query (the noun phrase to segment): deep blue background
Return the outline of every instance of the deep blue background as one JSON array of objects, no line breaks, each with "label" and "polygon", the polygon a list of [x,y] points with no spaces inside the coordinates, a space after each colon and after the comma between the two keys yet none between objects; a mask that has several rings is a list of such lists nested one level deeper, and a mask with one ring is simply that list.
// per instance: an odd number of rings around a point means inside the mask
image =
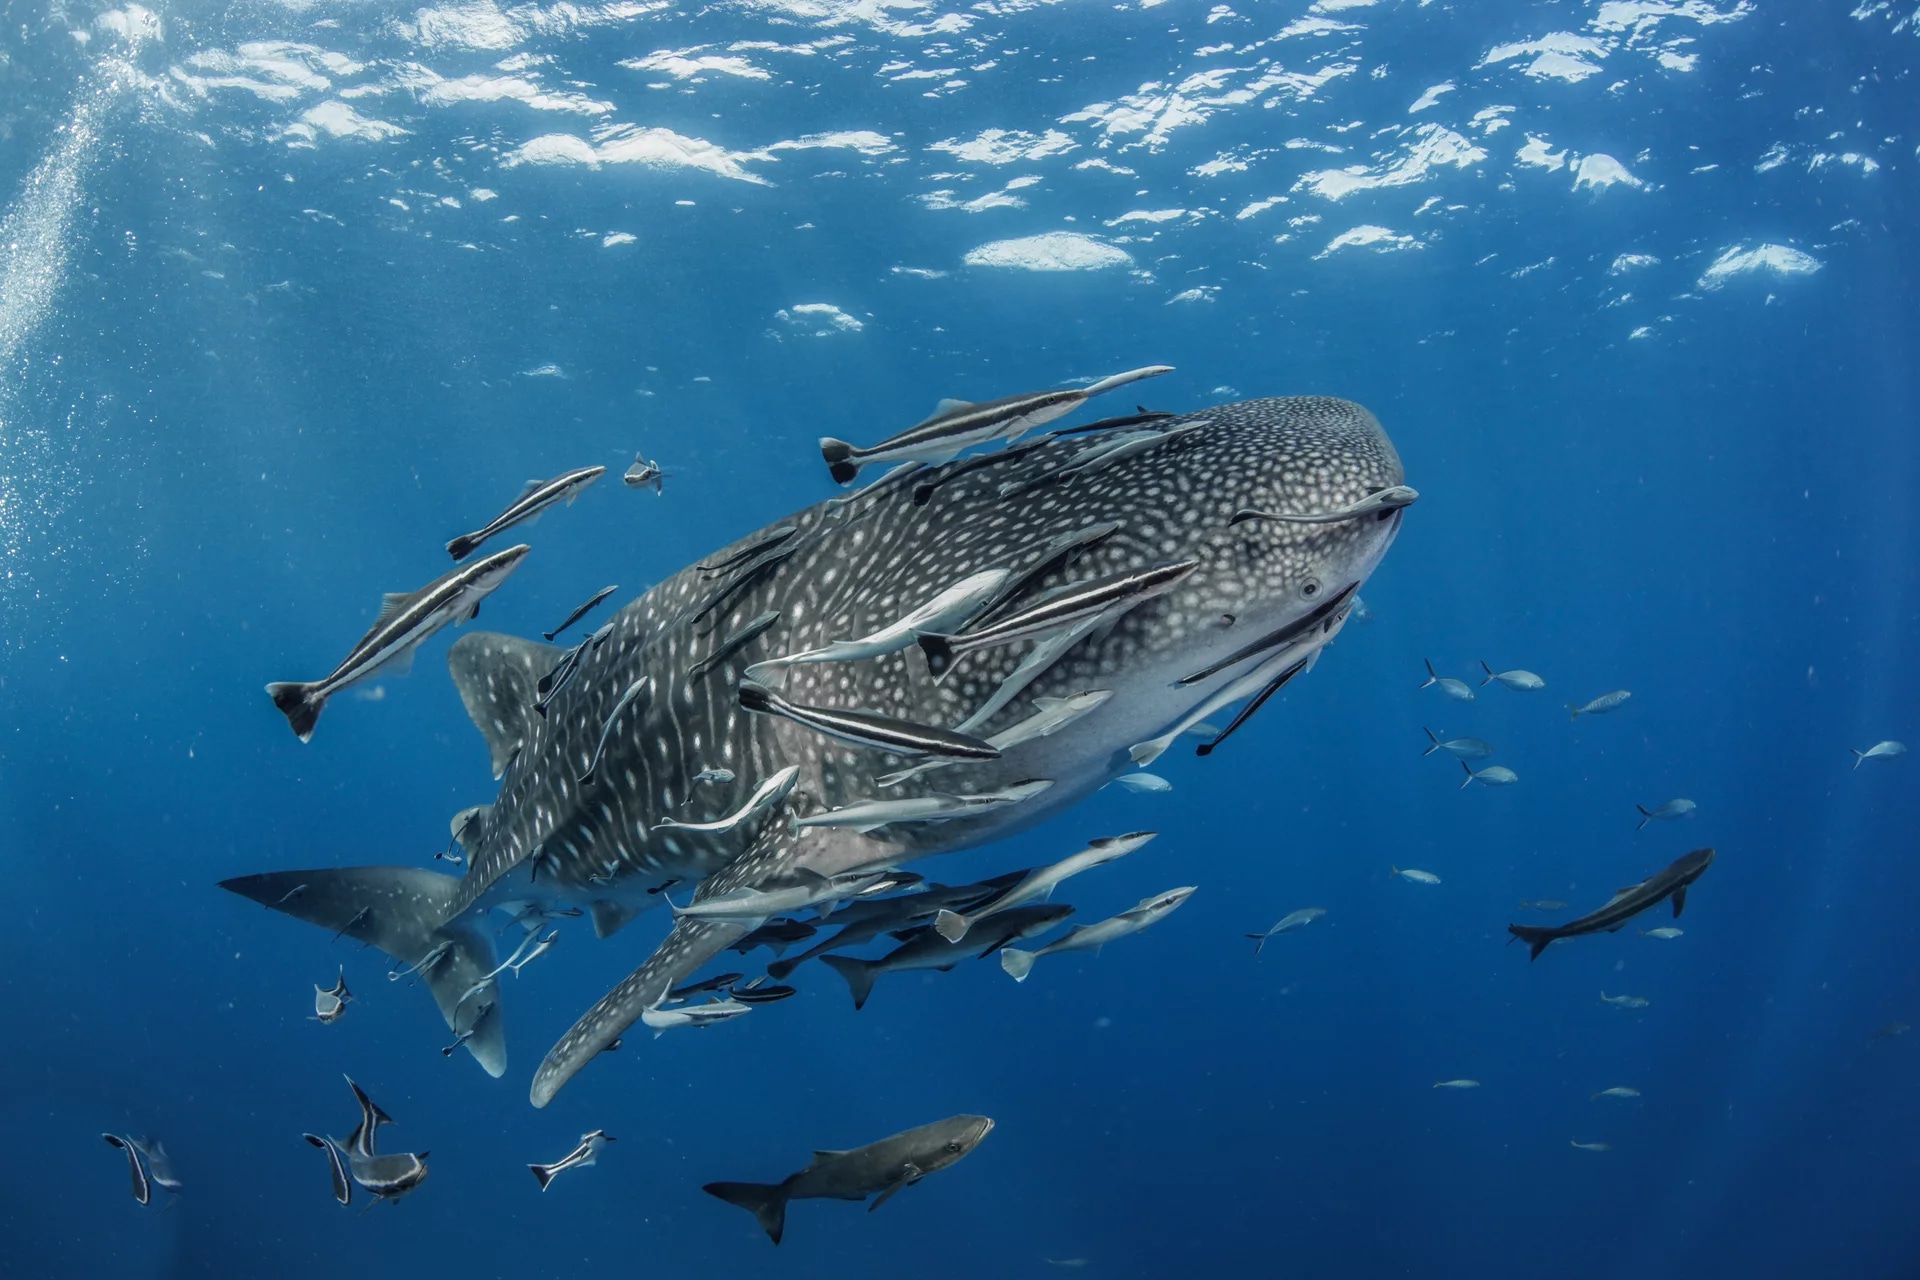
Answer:
[{"label": "deep blue background", "polygon": [[[759,188],[697,174],[491,168],[462,132],[581,126],[568,118],[408,116],[408,140],[288,152],[260,137],[251,104],[105,112],[55,304],[7,369],[0,446],[48,514],[15,513],[0,636],[0,1245],[9,1275],[577,1275],[585,1267],[792,1276],[1051,1274],[1044,1258],[1089,1260],[1087,1275],[1447,1275],[1523,1266],[1569,1277],[1914,1273],[1915,1037],[1869,1039],[1891,1020],[1920,1021],[1912,957],[1919,821],[1911,757],[1852,771],[1848,752],[1887,736],[1918,743],[1913,43],[1886,25],[1767,9],[1700,35],[1703,65],[1608,96],[1608,74],[1545,88],[1514,77],[1454,98],[1520,103],[1557,146],[1612,150],[1654,186],[1569,196],[1566,174],[1501,173],[1525,129],[1500,132],[1487,170],[1349,200],[1230,217],[1327,157],[1287,153],[1286,171],[1215,181],[1185,171],[1217,148],[1266,145],[1307,125],[1250,115],[1207,125],[1207,145],[1121,156],[1139,179],[1010,165],[964,193],[1036,169],[1027,211],[935,215],[908,179],[842,154],[789,153]],[[1421,492],[1367,597],[1375,615],[1204,763],[1164,759],[1169,796],[1108,790],[1047,829],[922,868],[943,878],[991,874],[1150,826],[1163,834],[1063,895],[1097,919],[1166,886],[1201,891],[1155,931],[1013,984],[993,964],[885,979],[867,1009],[823,967],[801,970],[803,995],[719,1031],[630,1040],[539,1113],[525,1103],[526,1073],[575,1016],[646,956],[663,922],[597,944],[584,926],[506,987],[507,1078],[434,1053],[446,1034],[419,992],[384,980],[387,963],[213,889],[239,872],[360,862],[421,862],[445,842],[446,818],[492,796],[484,752],[440,666],[445,639],[376,703],[341,697],[302,748],[258,687],[318,674],[361,632],[384,590],[411,590],[443,567],[440,543],[485,517],[528,478],[638,450],[672,473],[663,499],[605,482],[531,535],[536,551],[480,625],[529,635],[610,580],[625,598],[717,545],[828,494],[814,436],[873,437],[917,417],[939,396],[986,397],[1153,362],[1179,372],[1141,390],[1157,408],[1241,395],[1331,393],[1379,414]],[[553,44],[622,118],[731,144],[825,128],[880,127],[914,148],[986,127],[1035,127],[1159,74],[1166,50],[1207,42],[1203,8],[1041,10],[1019,28],[1027,62],[1099,56],[1063,83],[1007,82],[985,99],[820,79],[648,97],[612,64],[633,55],[733,37],[797,38],[749,13]],[[809,1152],[965,1110],[999,1127],[976,1154],[871,1216],[828,1202],[796,1205],[777,1254],[742,1214],[701,1194],[711,1178],[777,1180]],[[1425,85],[1461,73],[1492,44],[1576,24],[1560,9],[1463,19],[1383,10],[1351,97],[1301,119],[1391,121]],[[1721,855],[1662,944],[1634,930],[1557,947],[1537,963],[1501,944],[1521,898],[1563,897],[1577,909],[1701,843]],[[349,1071],[434,1155],[430,1182],[402,1207],[343,1214],[303,1128],[344,1132]],[[1131,248],[1157,278],[964,270],[982,240],[1201,201],[1228,213]],[[17,38],[0,163],[10,193],[54,143],[97,53],[42,19]],[[155,1132],[189,1186],[165,1215],[127,1197],[101,1130]],[[1436,190],[1467,206],[1418,251],[1323,261],[1308,252],[1346,225],[1416,229],[1409,211]],[[1739,278],[1716,293],[1690,285],[1733,244],[1799,243],[1827,264],[1817,275]],[[1839,125],[1877,143],[1883,168],[1754,173],[1771,143],[1814,144]],[[275,30],[272,14],[175,15],[155,70]],[[1490,688],[1470,707],[1418,688],[1424,657],[1448,674],[1483,659],[1542,672],[1537,695]],[[1421,726],[1493,741],[1518,786],[1459,791]],[[523,1170],[591,1127],[620,1139],[543,1197]],[[861,334],[767,337],[775,311],[830,300],[864,319]],[[395,191],[461,189],[411,165],[437,155],[502,198],[458,212]],[[329,1029],[305,1017],[338,964],[361,996]],[[1242,938],[1299,906],[1329,913],[1255,958]],[[1697,817],[1635,833],[1633,805],[1684,795]],[[320,33],[358,56],[401,56],[366,15],[362,33]],[[1630,687],[1623,711],[1570,725],[1561,705]],[[1291,212],[1326,214],[1307,248],[1270,242]],[[863,30],[859,52],[948,64]],[[1664,260],[1624,282],[1607,265],[1622,251]],[[1427,868],[1436,888],[1393,879],[1389,867]],[[1164,305],[1200,281],[1216,304]]]}]

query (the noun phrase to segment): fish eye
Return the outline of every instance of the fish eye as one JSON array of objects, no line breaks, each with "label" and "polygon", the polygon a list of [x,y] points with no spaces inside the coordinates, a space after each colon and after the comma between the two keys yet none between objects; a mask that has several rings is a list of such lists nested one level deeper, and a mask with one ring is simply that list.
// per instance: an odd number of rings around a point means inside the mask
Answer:
[{"label": "fish eye", "polygon": [[1308,579],[1300,588],[1301,595],[1307,599],[1314,599],[1320,592],[1320,585],[1316,579]]},{"label": "fish eye", "polygon": [[949,1141],[946,1145],[946,1150],[950,1153],[958,1153],[961,1149],[961,1144],[957,1141]]}]

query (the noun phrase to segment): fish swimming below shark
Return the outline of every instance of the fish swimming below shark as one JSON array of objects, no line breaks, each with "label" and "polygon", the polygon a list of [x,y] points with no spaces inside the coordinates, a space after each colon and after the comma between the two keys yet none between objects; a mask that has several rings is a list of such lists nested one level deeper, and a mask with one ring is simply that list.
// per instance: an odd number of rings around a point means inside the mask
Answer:
[{"label": "fish swimming below shark", "polygon": [[[1130,769],[1129,748],[1164,734],[1227,691],[1255,706],[1279,645],[1289,677],[1311,666],[1394,541],[1409,508],[1367,509],[1363,499],[1406,480],[1396,450],[1362,406],[1326,397],[1281,397],[1210,407],[1172,448],[1146,451],[1035,487],[1020,483],[1059,470],[1088,443],[1078,437],[1045,442],[1000,461],[923,466],[924,485],[879,484],[792,515],[664,579],[613,616],[536,713],[540,687],[570,651],[511,635],[472,632],[451,647],[448,666],[500,784],[493,802],[464,811],[455,831],[464,874],[389,864],[271,872],[221,881],[231,892],[379,950],[416,971],[465,1049],[494,1077],[506,1072],[506,1015],[496,983],[484,1021],[460,1003],[496,965],[492,912],[586,913],[602,939],[662,904],[671,885],[695,886],[692,905],[813,875],[832,878],[989,843],[1055,816]],[[539,1064],[529,1094],[539,1107],[678,985],[752,932],[749,920],[704,919],[696,912],[677,917],[650,957],[580,1017]],[[978,649],[937,682],[916,645],[859,644],[983,573],[1000,583],[983,621],[1026,615],[1038,630],[1032,641]],[[994,793],[1023,797],[931,823],[893,823],[866,831],[797,820],[874,800]],[[1097,714],[900,779],[923,742],[991,739],[1056,703],[1096,689],[1107,694]],[[1159,566],[1193,564],[1164,590],[1088,621],[1066,610],[1055,633],[1037,605]],[[746,681],[747,667],[776,656],[826,653],[848,657],[787,666],[778,698]],[[1361,515],[1318,523],[1230,520],[1241,509],[1338,513],[1359,505]],[[762,808],[748,802],[786,769],[796,773]],[[604,731],[625,696],[616,732]]]}]

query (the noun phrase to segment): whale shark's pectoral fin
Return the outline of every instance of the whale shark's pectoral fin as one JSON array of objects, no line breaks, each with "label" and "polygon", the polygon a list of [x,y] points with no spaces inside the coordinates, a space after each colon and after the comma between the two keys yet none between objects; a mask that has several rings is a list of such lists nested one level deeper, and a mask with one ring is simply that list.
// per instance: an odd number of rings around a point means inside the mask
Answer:
[{"label": "whale shark's pectoral fin", "polygon": [[494,777],[502,776],[515,753],[531,733],[540,678],[557,667],[566,650],[499,633],[475,632],[458,639],[450,650],[448,660],[452,677],[471,719],[487,741]]},{"label": "whale shark's pectoral fin", "polygon": [[648,1009],[659,1003],[665,993],[749,931],[745,924],[681,917],[649,959],[585,1013],[548,1053],[535,1074],[529,1096],[535,1107],[544,1107],[579,1070],[616,1040]]},{"label": "whale shark's pectoral fin", "polygon": [[[493,947],[473,917],[447,920],[460,885],[459,878],[417,868],[389,866],[275,872],[220,881],[220,887],[297,918],[372,945],[403,964],[414,966],[427,984],[450,1029],[466,1032],[472,1011],[461,1012],[460,1001],[493,966]],[[463,1044],[489,1074],[498,1078],[506,1069],[503,1024],[497,1012],[474,1027]],[[429,963],[428,956],[437,949],[441,953]]]},{"label": "whale shark's pectoral fin", "polygon": [[[544,1107],[578,1071],[616,1040],[651,1007],[710,960],[752,930],[743,923],[679,916],[665,939],[645,963],[600,1000],[551,1048],[533,1078],[529,1096],[534,1106]],[[797,845],[782,823],[769,823],[746,853],[704,882],[692,900],[697,903],[743,889],[764,887],[791,873]]]}]

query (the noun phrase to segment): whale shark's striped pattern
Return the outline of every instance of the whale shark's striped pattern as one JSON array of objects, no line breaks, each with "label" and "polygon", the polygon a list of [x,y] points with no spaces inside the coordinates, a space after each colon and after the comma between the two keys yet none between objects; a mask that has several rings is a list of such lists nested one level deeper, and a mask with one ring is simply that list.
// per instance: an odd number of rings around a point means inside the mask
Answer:
[{"label": "whale shark's striped pattern", "polygon": [[[481,917],[488,908],[519,902],[587,907],[602,937],[622,927],[674,882],[701,882],[701,897],[759,883],[797,865],[828,875],[979,844],[1043,820],[1129,768],[1128,747],[1161,732],[1261,659],[1258,654],[1186,687],[1178,681],[1295,622],[1367,578],[1390,545],[1404,514],[1398,506],[1331,523],[1230,522],[1236,511],[1335,513],[1405,479],[1395,448],[1361,406],[1328,397],[1284,397],[1229,404],[1165,424],[1205,423],[1100,471],[1046,480],[1085,446],[1068,438],[959,475],[916,505],[912,491],[927,473],[820,504],[779,523],[790,535],[754,534],[667,579],[624,608],[540,717],[534,687],[565,651],[514,637],[476,632],[459,640],[449,656],[455,682],[501,773],[499,796],[458,834],[471,859],[462,879],[404,867],[290,872],[230,880],[226,887],[414,963],[448,938],[457,944],[425,974],[443,1011],[493,964]],[[879,792],[875,779],[902,768],[902,758],[829,739],[787,719],[742,711],[736,687],[752,663],[877,632],[972,574],[1007,569],[1005,594],[987,607],[1001,617],[1062,586],[1188,559],[1199,567],[1167,592],[1097,626],[970,732],[984,738],[1033,714],[1031,699],[1111,690],[1101,707],[1055,734],[1015,745],[996,760],[958,762]],[[944,682],[931,680],[919,649],[787,668],[781,694],[796,705],[862,709],[929,726],[960,726],[985,703],[1036,646],[1028,641],[962,655]],[[681,919],[649,962],[597,1005],[550,1053],[533,1086],[540,1104],[669,987],[746,931],[737,925]],[[1033,778],[1053,781],[1030,801],[947,822],[893,826],[866,835],[830,827],[790,834],[789,819],[873,797],[996,791]],[[665,818],[705,823],[738,810],[768,777],[791,764],[801,771],[785,805],[723,833],[654,828]],[[499,1009],[465,1043],[491,1073],[505,1070]],[[688,676],[746,624],[770,610],[779,620],[709,670]],[[1116,528],[1062,563],[1047,547],[1109,521]],[[1301,643],[1309,657],[1339,630],[1346,604]],[[616,705],[635,688],[612,727],[592,782],[580,783]],[[696,774],[731,769],[733,782],[695,784]]]}]

